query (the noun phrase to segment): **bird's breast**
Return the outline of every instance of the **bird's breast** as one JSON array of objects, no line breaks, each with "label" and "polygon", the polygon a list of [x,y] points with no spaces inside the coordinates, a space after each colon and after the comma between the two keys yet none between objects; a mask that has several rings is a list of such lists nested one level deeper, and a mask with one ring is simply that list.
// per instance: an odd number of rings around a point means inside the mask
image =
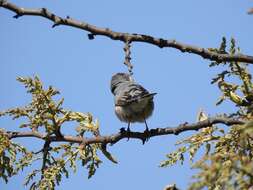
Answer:
[{"label": "bird's breast", "polygon": [[153,101],[149,100],[151,101],[146,102],[142,102],[136,103],[138,102],[128,105],[124,106],[120,106],[116,105],[115,108],[115,112],[117,116],[119,119],[120,120],[124,122],[132,122],[130,123],[137,122],[144,122],[144,119],[148,118],[152,114],[154,107]]}]

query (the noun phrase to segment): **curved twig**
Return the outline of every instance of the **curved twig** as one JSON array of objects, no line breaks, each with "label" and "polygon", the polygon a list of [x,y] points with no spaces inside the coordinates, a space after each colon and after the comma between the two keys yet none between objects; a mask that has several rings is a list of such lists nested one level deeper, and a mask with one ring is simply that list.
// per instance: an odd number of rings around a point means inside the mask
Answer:
[{"label": "curved twig", "polygon": [[199,122],[190,124],[186,123],[180,125],[176,127],[171,127],[151,129],[149,132],[128,132],[123,129],[118,133],[107,136],[100,136],[89,138],[82,137],[78,136],[70,136],[66,135],[60,136],[54,136],[46,137],[46,135],[42,133],[32,131],[26,132],[16,132],[8,131],[7,133],[10,139],[16,138],[27,137],[32,137],[50,141],[51,142],[66,142],[79,143],[83,143],[87,145],[91,144],[100,143],[105,145],[109,143],[110,144],[114,144],[124,138],[139,139],[142,141],[145,139],[152,137],[172,134],[177,135],[181,133],[186,131],[197,130],[204,128],[209,127],[214,124],[224,124],[228,126],[238,124],[244,124],[244,121],[239,120],[231,118],[223,117],[213,117]]},{"label": "curved twig", "polygon": [[32,9],[22,8],[15,5],[5,0],[0,0],[0,7],[3,7],[16,13],[14,18],[18,18],[25,15],[38,16],[46,18],[54,22],[52,28],[60,25],[64,25],[69,26],[90,32],[88,35],[89,39],[93,39],[97,35],[105,36],[110,38],[114,40],[117,40],[125,42],[142,42],[151,44],[157,46],[161,48],[165,47],[169,47],[177,49],[182,52],[186,52],[195,54],[207,59],[214,61],[221,62],[228,62],[235,61],[249,63],[253,64],[253,56],[246,55],[242,54],[237,54],[233,55],[225,54],[209,51],[208,49],[190,45],[178,42],[175,40],[169,40],[161,38],[156,38],[149,35],[131,33],[126,33],[113,31],[108,28],[101,28],[79,20],[73,19],[68,16],[64,18],[57,16],[49,11],[45,8],[37,9]]}]

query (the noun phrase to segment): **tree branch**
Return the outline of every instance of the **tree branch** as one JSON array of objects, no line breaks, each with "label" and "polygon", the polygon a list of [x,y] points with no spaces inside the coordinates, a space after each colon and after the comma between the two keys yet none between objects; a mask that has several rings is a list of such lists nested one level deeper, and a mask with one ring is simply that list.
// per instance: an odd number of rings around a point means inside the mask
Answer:
[{"label": "tree branch", "polygon": [[248,10],[248,14],[253,14],[253,8],[252,8]]},{"label": "tree branch", "polygon": [[18,18],[25,15],[38,16],[46,18],[54,22],[53,27],[57,26],[62,25],[70,26],[76,28],[90,32],[88,35],[89,39],[94,39],[94,36],[99,35],[108,37],[114,40],[118,40],[124,42],[124,43],[129,42],[142,42],[151,44],[157,46],[161,48],[165,47],[169,47],[177,49],[182,52],[186,52],[195,54],[207,59],[214,61],[221,62],[226,62],[237,61],[242,62],[249,63],[253,64],[253,56],[246,55],[242,54],[238,54],[232,55],[213,52],[207,49],[195,46],[185,44],[178,42],[175,40],[168,40],[160,38],[156,38],[152,36],[142,34],[128,33],[119,32],[113,31],[108,28],[100,28],[85,22],[76,20],[69,17],[64,18],[57,16],[53,13],[49,12],[46,8],[36,9],[28,9],[19,7],[5,0],[0,0],[0,7],[3,7],[16,13],[14,18]]},{"label": "tree branch", "polygon": [[46,166],[48,154],[50,149],[50,144],[51,142],[47,140],[46,140],[44,144],[42,152],[43,152],[42,165],[41,170],[42,172],[41,179],[45,178],[44,177],[44,170],[45,170],[47,166]]},{"label": "tree branch", "polygon": [[239,120],[231,118],[223,117],[213,117],[199,122],[190,124],[186,123],[180,125],[176,127],[171,127],[151,129],[149,132],[128,132],[124,129],[123,129],[118,133],[107,136],[100,136],[89,138],[82,137],[78,136],[70,136],[66,135],[60,136],[51,136],[47,137],[46,134],[41,133],[33,131],[25,132],[16,132],[8,131],[7,133],[10,139],[16,138],[29,137],[33,137],[45,140],[52,142],[63,142],[82,143],[88,145],[88,144],[101,143],[105,145],[109,143],[111,144],[115,144],[116,143],[122,139],[126,138],[139,139],[142,141],[148,138],[152,137],[172,134],[177,135],[183,132],[188,131],[197,130],[208,127],[215,124],[224,124],[228,126],[238,124],[244,124],[244,121]]}]

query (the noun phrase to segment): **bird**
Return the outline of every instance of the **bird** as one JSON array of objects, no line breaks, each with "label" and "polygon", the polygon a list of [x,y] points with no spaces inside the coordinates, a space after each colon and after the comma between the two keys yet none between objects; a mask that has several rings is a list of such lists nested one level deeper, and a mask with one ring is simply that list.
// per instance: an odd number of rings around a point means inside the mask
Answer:
[{"label": "bird", "polygon": [[119,120],[128,124],[127,131],[130,132],[130,124],[137,122],[145,123],[146,128],[144,132],[148,132],[149,130],[146,120],[148,118],[152,115],[154,108],[154,103],[153,98],[158,93],[151,93],[142,86],[134,81],[130,74],[126,73],[117,73],[112,76],[111,81],[111,86],[110,84],[112,94],[114,95],[114,99],[115,113]]}]

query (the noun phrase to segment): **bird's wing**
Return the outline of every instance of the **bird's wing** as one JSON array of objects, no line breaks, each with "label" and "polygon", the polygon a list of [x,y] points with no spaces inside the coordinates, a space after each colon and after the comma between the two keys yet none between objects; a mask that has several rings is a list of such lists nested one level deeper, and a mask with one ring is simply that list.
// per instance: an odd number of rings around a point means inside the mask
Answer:
[{"label": "bird's wing", "polygon": [[117,98],[116,105],[123,106],[125,106],[131,104],[135,102],[138,102],[143,100],[147,98],[147,99],[151,99],[157,93],[150,93],[144,88],[140,85],[135,83],[131,84],[129,84],[125,89],[121,95]]}]

